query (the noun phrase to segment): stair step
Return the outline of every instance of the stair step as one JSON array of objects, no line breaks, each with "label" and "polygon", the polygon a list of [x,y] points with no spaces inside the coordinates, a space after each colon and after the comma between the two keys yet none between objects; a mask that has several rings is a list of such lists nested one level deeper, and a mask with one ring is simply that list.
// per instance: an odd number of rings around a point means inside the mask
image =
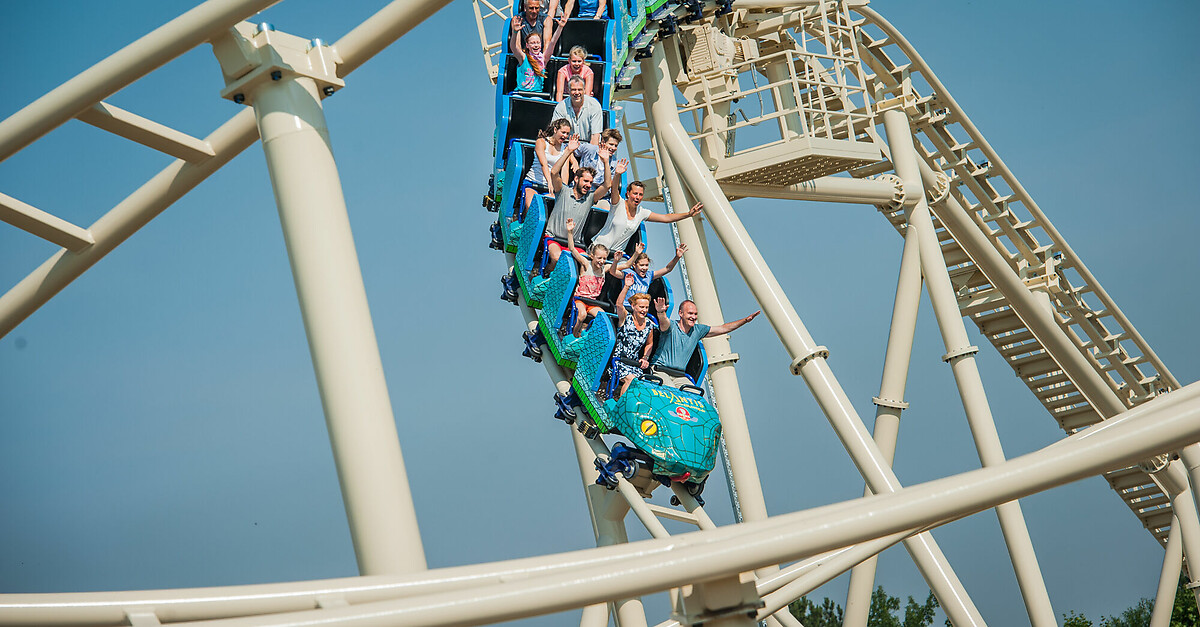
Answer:
[{"label": "stair step", "polygon": [[1019,376],[1027,377],[1029,376],[1052,373],[1061,369],[1055,360],[1046,352],[1034,354],[1030,356],[1009,361],[1009,363],[1017,372]]},{"label": "stair step", "polygon": [[1024,324],[1017,315],[1010,310],[1006,310],[995,314],[989,314],[975,319],[976,324],[980,327],[981,332],[990,336],[1005,332],[1018,330],[1024,328]]}]

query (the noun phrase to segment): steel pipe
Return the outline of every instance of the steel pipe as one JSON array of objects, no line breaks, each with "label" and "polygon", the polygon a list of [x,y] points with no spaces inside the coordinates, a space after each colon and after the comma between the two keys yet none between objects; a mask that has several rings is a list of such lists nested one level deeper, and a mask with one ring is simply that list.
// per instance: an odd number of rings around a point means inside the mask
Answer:
[{"label": "steel pipe", "polygon": [[[64,250],[53,255],[0,298],[0,337],[4,336],[68,285],[160,213],[243,151],[258,138],[253,112],[248,109],[232,117],[204,140],[213,149],[213,157],[196,165],[177,159],[89,227],[95,243],[75,254]],[[339,76],[345,76],[445,4],[449,0],[395,0],[335,44],[343,61],[339,66]],[[86,78],[65,91],[64,98],[99,81],[98,76],[117,70],[116,64],[127,62],[128,47],[88,71],[98,74]],[[32,112],[23,124],[32,124],[43,118],[42,125],[50,124],[43,134],[61,123],[44,113],[35,116]],[[18,135],[14,115],[0,124],[13,139]],[[386,43],[372,38],[381,36],[391,37]],[[104,94],[88,102],[87,107],[109,94]],[[256,0],[266,6],[278,0]],[[137,42],[146,43],[146,36]],[[0,151],[0,161],[6,155]],[[9,139],[17,143],[25,140]]]},{"label": "steel pipe", "polygon": [[[947,353],[944,358],[950,365],[981,462],[985,466],[1001,463],[1006,459],[974,357],[977,348],[971,346],[927,204],[908,116],[903,110],[894,108],[882,113],[892,163],[905,185],[906,198],[916,198],[906,211],[908,231],[916,231],[925,283]],[[1014,501],[997,506],[996,512],[1031,623],[1036,627],[1057,627],[1057,620],[1046,589],[1029,532],[1018,503]]]},{"label": "steel pipe", "polygon": [[[725,531],[702,532],[583,552],[604,556],[603,568],[570,576],[547,574],[476,589],[470,596],[457,592],[276,616],[196,623],[221,626],[338,624],[359,625],[395,619],[428,626],[481,624],[570,609],[637,591],[660,590],[753,568],[963,516],[1055,486],[1112,469],[1200,437],[1200,384],[1181,389],[1188,402],[1162,409],[1152,402],[1130,411],[1130,419],[1091,439],[1069,438],[1065,445],[1047,448],[1000,464],[855,502],[849,511],[836,506],[780,516],[782,527],[770,521],[747,523]],[[631,556],[622,552],[669,545],[670,556],[646,554]],[[703,541],[717,535],[721,540]]]},{"label": "steel pipe", "polygon": [[897,193],[896,186],[891,182],[873,179],[856,179],[844,177],[828,176],[784,187],[725,182],[720,184],[722,190],[729,196],[847,203],[870,204],[886,204],[893,201]]},{"label": "steel pipe", "polygon": [[[875,398],[876,413],[873,431],[873,438],[888,464],[893,465],[901,413],[907,407],[904,398],[921,296],[922,284],[919,246],[916,229],[906,228],[892,316],[882,372],[879,396]],[[848,585],[847,599],[843,622],[843,627],[865,627],[869,618],[870,600],[873,592],[878,559],[876,555],[871,555],[853,568]],[[871,492],[868,486],[864,495],[869,496]]]},{"label": "steel pipe", "polygon": [[[642,61],[642,74],[649,88],[656,81],[663,92],[652,104],[653,119],[667,151],[675,161],[689,188],[706,205],[706,215],[793,360],[792,372],[803,376],[819,405],[872,490],[878,494],[899,490],[899,482],[870,437],[848,398],[825,361],[827,350],[816,344],[746,231],[679,122],[670,86],[666,80],[666,58],[657,46],[651,57]],[[980,625],[984,622],[931,536],[922,534],[904,541],[907,548],[948,614],[958,625]]]},{"label": "steel pipe", "polygon": [[[422,595],[421,607],[432,608],[428,601],[439,593],[450,606],[464,598],[462,589],[493,585],[530,584],[526,575],[535,573],[569,587],[568,595],[583,595],[585,588],[601,594],[593,599],[607,599],[608,586],[631,584],[630,590],[643,591],[640,582],[626,582],[616,569],[640,560],[641,564],[685,583],[713,572],[723,573],[769,563],[801,558],[912,528],[918,528],[961,517],[1049,488],[1126,465],[1200,436],[1200,384],[1195,384],[1134,409],[1121,417],[995,467],[984,468],[907,488],[899,492],[777,516],[768,520],[613,547],[495,563],[440,569],[418,574],[205,589],[128,592],[0,595],[0,624],[19,625],[36,623],[70,625],[123,621],[126,611],[154,611],[160,620],[185,621],[224,616],[262,614],[315,606],[318,597],[332,596],[356,603],[404,595]],[[720,550],[737,562],[712,570],[692,570],[698,562],[675,559],[692,551],[712,560]],[[602,591],[594,581],[576,582],[573,575],[594,569],[604,581]],[[486,610],[486,599],[470,612]],[[671,587],[664,577],[656,586]]]},{"label": "steel pipe", "polygon": [[5,160],[29,144],[145,75],[253,14],[274,4],[279,0],[208,0],[135,41],[39,98],[0,123],[0,161]]},{"label": "steel pipe", "polygon": [[1173,519],[1168,535],[1164,558],[1149,627],[1169,627],[1174,606],[1183,559],[1183,549],[1177,519]]}]

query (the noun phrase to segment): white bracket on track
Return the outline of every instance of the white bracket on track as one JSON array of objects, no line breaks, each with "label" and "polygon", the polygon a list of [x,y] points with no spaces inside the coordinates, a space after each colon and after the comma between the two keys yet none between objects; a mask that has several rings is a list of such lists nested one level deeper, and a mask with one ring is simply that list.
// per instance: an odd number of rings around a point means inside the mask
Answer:
[{"label": "white bracket on track", "polygon": [[740,615],[754,616],[759,608],[765,605],[757,593],[754,573],[741,573],[737,575],[713,581],[689,585],[682,588],[680,615],[674,617],[684,625],[699,625],[725,617]]},{"label": "white bracket on track", "polygon": [[1041,291],[1051,295],[1059,295],[1065,291],[1061,283],[1060,276],[1057,272],[1057,266],[1059,262],[1059,255],[1048,255],[1043,265],[1031,267],[1025,260],[1018,261],[1018,270],[1027,288],[1033,291]]},{"label": "white bracket on track", "polygon": [[220,95],[239,104],[252,104],[249,100],[258,86],[267,82],[281,80],[285,75],[311,78],[324,96],[328,97],[346,84],[337,76],[337,65],[342,61],[335,49],[318,39],[306,40],[300,37],[277,31],[268,23],[256,25],[249,22],[241,22],[222,35],[212,40],[213,51],[220,65],[227,85]]}]

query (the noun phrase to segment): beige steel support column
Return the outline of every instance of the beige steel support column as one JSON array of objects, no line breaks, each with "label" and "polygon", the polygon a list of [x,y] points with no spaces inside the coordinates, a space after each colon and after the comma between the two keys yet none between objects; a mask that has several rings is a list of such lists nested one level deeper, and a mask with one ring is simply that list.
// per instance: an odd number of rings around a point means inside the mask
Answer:
[{"label": "beige steel support column", "polygon": [[[577,457],[583,490],[593,528],[597,546],[604,546],[622,541],[618,537],[625,531],[622,523],[619,531],[614,529],[612,522],[603,518],[602,513],[608,510],[612,495],[594,482],[598,475],[593,463],[595,456],[582,437],[573,428],[569,430]],[[609,622],[609,614],[614,609],[611,603],[602,603],[584,607],[580,622],[580,627],[606,627]],[[523,312],[533,312],[522,303]],[[543,360],[548,366],[553,360]]]},{"label": "beige steel support column", "polygon": [[[1063,370],[1080,392],[1103,418],[1110,419],[1126,411],[1126,406],[1067,335],[1067,331],[1059,325],[1051,307],[1030,290],[973,221],[968,212],[952,194],[931,209],[993,286],[1003,294],[1012,310]],[[1180,521],[1185,555],[1200,555],[1200,521],[1185,515]],[[917,161],[925,185],[933,185],[938,174],[925,161]],[[1189,474],[1176,461],[1168,462],[1168,472],[1175,474]],[[1200,569],[1189,569],[1190,582],[1197,583],[1195,572]],[[1182,448],[1186,453],[1193,445]]]},{"label": "beige steel support column", "polygon": [[[588,502],[596,537],[596,545],[600,547],[628,543],[627,531],[623,519],[630,505],[618,495],[595,483],[597,475],[594,464],[596,454],[589,441],[574,429],[570,429]],[[647,621],[642,601],[637,597],[621,599],[608,604],[601,622],[598,608],[606,606],[596,605],[585,608],[584,617],[590,625],[607,625],[608,609],[612,612],[619,627],[647,627]],[[581,627],[587,627],[582,620]]]},{"label": "beige steel support column", "polygon": [[[943,360],[950,363],[981,462],[985,466],[1000,464],[1006,460],[974,356],[978,349],[971,346],[927,205],[907,114],[900,108],[890,108],[882,114],[894,169],[904,182],[907,198],[916,195],[916,202],[907,209],[908,229],[917,231],[921,262],[928,292],[947,352]],[[1031,622],[1036,627],[1057,625],[1057,620],[1047,592],[1031,539],[1018,502],[1014,501],[997,507],[996,512]]]},{"label": "beige steel support column", "polygon": [[[722,428],[732,476],[743,521],[765,520],[768,515],[740,393],[740,388],[734,366],[737,357],[732,351],[728,336],[720,336],[703,340],[710,364],[708,374],[713,386],[716,405],[721,417]],[[702,228],[696,220],[685,220],[675,223],[680,242],[688,246],[684,259],[693,298],[697,305],[701,322],[711,325],[723,324],[723,316]],[[644,94],[645,119],[657,138],[664,182],[671,194],[681,206],[687,206],[687,195],[670,155],[661,149],[663,145],[652,115],[652,106],[661,95],[649,87]],[[663,80],[662,85],[673,101],[672,84]],[[675,312],[668,312],[675,319]]]},{"label": "beige steel support column", "polygon": [[[901,413],[908,406],[903,400],[910,363],[922,288],[921,261],[916,229],[906,228],[902,255],[879,395],[873,401],[877,407],[873,435],[874,439],[889,467],[893,464]],[[849,582],[843,627],[865,627],[869,617],[870,601],[874,586],[878,557],[873,554],[853,569]],[[871,490],[867,487],[864,496],[871,496]]]},{"label": "beige steel support column", "polygon": [[316,82],[312,78],[289,75],[266,83],[246,96],[253,104],[275,195],[320,392],[360,573],[366,575],[396,573],[425,569],[426,563],[398,438],[397,431],[338,174],[332,151]]},{"label": "beige steel support column", "polygon": [[1163,563],[1149,627],[1169,627],[1175,601],[1177,588],[1183,560],[1183,550],[1179,530],[1178,520],[1173,518],[1168,537]]},{"label": "beige steel support column", "polygon": [[[793,111],[797,109],[797,104],[793,87],[795,83],[791,82],[792,74],[782,60],[768,65],[763,69],[763,74],[770,83],[787,82],[773,90],[773,98],[776,111]],[[779,118],[781,138],[787,140],[804,134],[803,124],[798,113],[790,113]]]},{"label": "beige steel support column", "polygon": [[[613,495],[594,482],[598,475],[593,463],[596,456],[587,440],[573,428],[569,430],[577,456],[583,490],[597,546],[606,546],[628,542],[627,533],[623,523],[625,509],[620,509],[624,503],[614,503]],[[624,627],[646,625],[645,613],[638,598],[619,603],[598,603],[584,607],[579,627],[607,627],[610,615],[624,617],[627,622]],[[571,388],[566,374],[553,359],[545,359],[541,362],[558,394],[568,394]],[[520,311],[529,330],[537,330],[536,313],[518,292]],[[515,254],[505,253],[507,265],[511,268],[515,262]]]},{"label": "beige steel support column", "polygon": [[1189,478],[1189,481],[1193,495],[1193,500],[1200,501],[1200,443],[1194,443],[1180,449],[1179,453],[1182,463]]},{"label": "beige steel support column", "polygon": [[[1200,520],[1197,516],[1197,512],[1192,490],[1189,489],[1187,474],[1178,463],[1171,463],[1167,454],[1141,464],[1143,468],[1150,470],[1150,476],[1170,499],[1174,514],[1172,530],[1178,525],[1180,533],[1180,542],[1185,556],[1200,555],[1200,539],[1189,530],[1200,527]],[[1193,594],[1200,603],[1200,588],[1192,588]],[[1196,576],[1190,575],[1194,582]],[[1152,464],[1158,464],[1156,469]],[[1192,566],[1188,570],[1195,570]]]},{"label": "beige steel support column", "polygon": [[[679,122],[670,85],[664,79],[667,70],[660,46],[655,46],[653,56],[642,61],[642,74],[648,98],[654,97],[652,119],[667,151],[675,161],[689,188],[705,204],[707,216],[793,360],[792,372],[801,375],[870,487],[877,493],[899,490],[900,484],[871,438],[848,398],[825,361],[827,350],[815,343],[734,212]],[[906,547],[952,621],[960,627],[985,624],[934,540],[927,532],[904,541]],[[662,92],[653,97],[655,88]]]}]

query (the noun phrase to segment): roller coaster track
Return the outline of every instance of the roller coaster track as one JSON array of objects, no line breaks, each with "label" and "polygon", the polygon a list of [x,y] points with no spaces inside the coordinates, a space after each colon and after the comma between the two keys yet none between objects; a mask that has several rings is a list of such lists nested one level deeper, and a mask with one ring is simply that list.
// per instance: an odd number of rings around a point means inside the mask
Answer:
[{"label": "roller coaster track", "polygon": [[[655,485],[648,472],[614,477],[608,491],[596,483],[591,460],[609,460],[609,444],[571,429],[599,548],[582,552],[426,571],[419,539],[390,527],[352,526],[363,577],[217,589],[50,595],[0,595],[0,624],[152,625],[193,621],[216,625],[376,624],[478,625],[582,607],[586,626],[607,624],[609,608],[623,627],[646,623],[637,595],[670,590],[676,613],[662,627],[688,622],[719,626],[794,625],[786,604],[881,550],[951,521],[1099,472],[1159,542],[1178,552],[1171,499],[1154,476],[1170,462],[1163,454],[1200,439],[1200,388],[1181,387],[908,42],[864,2],[844,3],[862,18],[840,31],[861,54],[875,102],[825,130],[879,148],[885,159],[848,170],[859,181],[897,190],[896,198],[875,205],[902,236],[908,232],[903,183],[893,171],[888,144],[871,123],[873,105],[886,100],[903,110],[913,128],[934,225],[962,316],[976,325],[1069,437],[1049,448],[981,470],[865,499],[717,528],[696,498],[678,482],[671,485],[677,510],[644,501]],[[55,113],[40,115],[32,106],[0,125],[0,162],[72,116],[181,158],[159,177],[175,185],[148,186],[90,229],[82,229],[1,194],[0,218],[64,248],[0,301],[0,336],[6,333],[109,251],[198,183],[272,129],[244,111],[203,141],[186,136],[101,102],[111,92],[92,85]],[[332,47],[245,23],[230,26],[269,2],[222,0],[205,4],[225,11],[181,38],[179,50],[156,49],[158,62],[211,38],[222,62],[232,102],[270,108],[269,90],[297,79],[315,103],[341,89],[341,78],[445,3],[438,1],[395,3]],[[620,16],[627,36],[607,77],[623,88],[612,99],[651,107],[650,78],[636,77],[636,49],[671,35],[677,17],[707,24],[728,2],[629,2],[635,14]],[[627,132],[655,148],[630,151],[634,160],[658,169],[657,190],[669,189],[661,156],[685,152],[660,146],[651,123],[621,118]],[[488,43],[485,25],[508,19],[512,10],[479,0],[474,5],[486,66],[493,82],[501,76],[500,45]],[[347,486],[388,478],[361,474],[344,459],[378,454],[368,437],[334,453]],[[546,353],[541,361],[559,397],[569,393],[574,375]],[[229,65],[230,51],[245,54],[262,46],[278,46],[288,63],[272,66],[266,57]],[[535,331],[546,311],[523,291],[514,299],[528,330]],[[627,544],[623,507],[633,512],[654,540]],[[670,538],[659,518],[688,523],[701,531]],[[377,552],[367,549],[377,529],[403,540]],[[792,362],[795,375],[828,355],[816,349]],[[1041,310],[1070,342],[1066,348],[1037,315]],[[978,624],[968,599],[959,611],[960,624]],[[519,265],[510,242],[500,241],[508,268]],[[366,517],[347,494],[347,515]],[[402,463],[394,475],[408,497]],[[400,553],[403,568],[383,562]],[[332,433],[338,408],[327,408]],[[313,332],[309,343],[326,341]]]}]

